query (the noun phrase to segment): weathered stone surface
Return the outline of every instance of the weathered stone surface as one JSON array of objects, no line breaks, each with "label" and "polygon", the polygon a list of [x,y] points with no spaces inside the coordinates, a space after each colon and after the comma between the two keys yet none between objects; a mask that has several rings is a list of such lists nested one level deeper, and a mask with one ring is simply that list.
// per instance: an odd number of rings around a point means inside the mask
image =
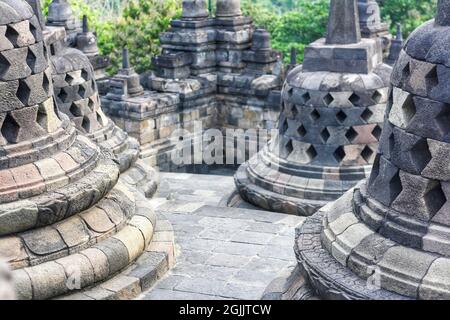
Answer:
[{"label": "weathered stone surface", "polygon": [[[441,118],[446,114],[447,96],[440,89],[448,85],[448,66],[440,60],[445,57],[447,45],[442,42],[443,32],[448,29],[448,15],[446,11],[450,5],[448,0],[440,0],[436,19],[421,26],[410,36],[394,68],[388,106],[389,110],[381,137],[380,148],[369,180],[352,191],[353,199],[343,198],[337,201],[337,205],[324,208],[323,230],[315,230],[321,238],[320,247],[326,255],[320,256],[300,229],[296,250],[300,268],[305,271],[314,288],[325,298],[349,296],[352,300],[362,296],[367,298],[364,288],[342,287],[341,282],[350,283],[356,274],[362,280],[375,285],[375,289],[413,299],[447,299],[449,290],[447,276],[449,250],[448,241],[448,181],[447,176],[449,167],[442,161],[448,150],[448,121]],[[358,223],[349,227],[341,234],[336,233],[341,230],[332,225],[343,216],[340,212],[341,201],[352,207],[349,213]],[[329,264],[339,262],[344,268],[339,278],[330,279],[322,268],[330,269]],[[382,296],[370,297],[376,299],[386,297]],[[333,256],[333,261],[328,260],[329,255]]]},{"label": "weathered stone surface", "polygon": [[[54,0],[49,9],[49,20],[53,27],[43,32],[39,0],[29,0],[33,9],[24,1],[2,0],[0,4],[0,216],[0,256],[5,256],[12,269],[18,299],[49,299],[68,294],[107,280],[126,268],[144,252],[153,237],[155,216],[151,211],[134,219],[138,207],[143,210],[149,208],[144,193],[151,195],[153,185],[141,190],[142,184],[154,184],[153,169],[143,165],[135,169],[139,174],[131,174],[119,182],[119,170],[125,171],[137,161],[139,145],[113,124],[102,112],[93,69],[88,58],[78,51],[64,50],[65,33],[54,29],[56,24],[73,33],[78,28],[67,1]],[[49,66],[47,44],[52,53],[68,52]],[[74,123],[91,137],[78,135],[64,111],[71,112]],[[139,291],[123,289],[115,294],[127,298]],[[83,30],[79,46],[90,39],[89,30]],[[95,55],[93,47],[85,43],[85,52]],[[1,289],[8,288],[3,282],[3,273],[0,269]],[[95,298],[77,292],[78,297],[93,299]],[[99,147],[95,142],[105,143]]]},{"label": "weathered stone surface", "polygon": [[[250,161],[240,168],[235,178],[239,192],[244,199],[263,208],[292,214],[311,215],[328,202],[335,200],[358,182],[366,177],[376,157],[376,147],[381,136],[384,110],[388,101],[388,88],[390,68],[382,63],[382,55],[381,48],[374,39],[361,39],[356,1],[333,1],[330,8],[328,38],[319,40],[306,47],[303,65],[293,69],[287,76],[282,93],[281,113],[278,126],[278,133],[269,145]],[[267,86],[266,77],[256,80],[251,84]]]},{"label": "weathered stone surface", "polygon": [[0,262],[0,300],[12,300],[16,298],[16,294],[13,285],[13,281],[9,268],[5,262],[1,261]]},{"label": "weathered stone surface", "polygon": [[328,25],[326,44],[351,44],[358,43],[361,38],[359,23],[359,12],[357,9],[357,1],[353,0],[345,0],[341,1],[331,1],[330,16]]},{"label": "weathered stone surface", "polygon": [[222,18],[228,18],[232,17],[239,16],[241,15],[240,0],[218,0],[216,4],[217,8],[216,9],[216,16]]},{"label": "weathered stone surface", "polygon": [[205,0],[184,0],[182,3],[183,7],[182,12],[182,18],[184,19],[201,20],[206,18],[210,15],[209,14],[207,6],[207,1]]}]

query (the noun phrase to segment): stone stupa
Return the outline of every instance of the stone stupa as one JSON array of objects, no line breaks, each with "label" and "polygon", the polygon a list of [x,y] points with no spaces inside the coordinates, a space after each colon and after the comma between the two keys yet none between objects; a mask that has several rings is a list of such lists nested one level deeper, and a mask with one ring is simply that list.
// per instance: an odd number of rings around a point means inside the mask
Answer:
[{"label": "stone stupa", "polygon": [[426,23],[413,32],[407,41],[393,70],[390,99],[380,145],[370,179],[347,193],[336,202],[325,207],[307,221],[297,232],[296,251],[301,270],[316,294],[326,299],[450,299],[450,210],[448,206],[450,170],[449,160],[450,154],[450,124],[449,111],[450,95],[448,90],[450,69],[448,47],[450,31],[450,0],[439,0],[436,18]]},{"label": "stone stupa", "polygon": [[389,30],[389,25],[381,20],[381,12],[379,4],[376,0],[358,0],[358,6],[361,34],[363,38],[377,39],[382,48],[385,58],[389,55],[392,37],[392,35]]},{"label": "stone stupa", "polygon": [[106,70],[110,64],[110,60],[109,57],[100,54],[100,51],[98,46],[96,34],[89,29],[88,19],[85,14],[83,17],[82,32],[78,33],[76,37],[76,48],[82,52],[88,57],[91,64],[95,73],[95,78],[100,94],[107,92],[107,87],[109,76],[106,72]]},{"label": "stone stupa", "polygon": [[404,43],[404,42],[401,25],[399,22],[397,25],[397,31],[396,36],[391,42],[391,46],[389,56],[385,59],[385,63],[389,65],[394,66],[394,65],[398,59],[403,47]]},{"label": "stone stupa", "polygon": [[53,27],[62,27],[66,30],[67,38],[68,43],[73,46],[76,45],[76,39],[77,35],[83,31],[81,21],[75,16],[71,6],[67,0],[54,0],[49,4],[48,11],[47,21],[46,25]]},{"label": "stone stupa", "polygon": [[246,200],[265,209],[299,215],[311,215],[328,202],[336,200],[349,189],[368,176],[375,157],[382,126],[388,94],[388,88],[391,68],[382,63],[383,55],[378,41],[374,39],[361,38],[357,5],[356,0],[333,1],[331,3],[327,38],[319,40],[306,47],[304,64],[289,72],[282,94],[282,109],[279,122],[279,133],[266,148],[239,169],[235,177],[237,187],[242,197]]},{"label": "stone stupa", "polygon": [[[68,46],[82,51],[88,58],[95,72],[95,79],[99,90],[101,94],[106,94],[109,76],[107,75],[106,70],[110,64],[110,60],[108,56],[101,55],[98,47],[96,34],[90,31],[87,16],[83,16],[82,22],[74,13],[70,4],[67,0],[53,0],[49,6],[49,11],[46,25],[48,28],[63,27],[65,31],[65,38],[59,37],[58,42],[55,44],[60,47]],[[56,41],[52,40],[50,48],[53,56],[57,50],[52,49]],[[34,0],[28,0],[31,2],[37,2]]]},{"label": "stone stupa", "polygon": [[88,57],[79,50],[71,48],[65,48],[51,57],[53,68],[53,78],[56,101],[58,105],[59,110],[68,116],[75,125],[78,130],[92,140],[113,152],[118,158],[122,172],[131,167],[138,157],[139,151],[139,144],[135,139],[131,138],[123,131],[116,126],[102,111],[97,85],[95,79],[95,73]]},{"label": "stone stupa", "polygon": [[[120,168],[111,150],[99,146],[86,137],[78,133],[69,118],[59,111],[54,101],[52,70],[45,44],[41,24],[32,7],[23,0],[0,0],[0,30],[5,31],[0,38],[0,254],[10,266],[18,299],[48,299],[74,293],[86,299],[121,298],[130,297],[151,285],[157,278],[156,269],[167,265],[167,256],[153,249],[158,240],[152,236],[157,233],[156,218],[144,194],[136,187],[136,183],[141,177],[131,170],[120,176]],[[123,284],[123,276],[127,276],[131,282]],[[142,260],[151,261],[141,268]],[[81,81],[77,76],[71,81]],[[154,264],[160,259],[161,265]],[[114,279],[121,274],[122,279]],[[81,69],[77,74],[84,75]]]}]

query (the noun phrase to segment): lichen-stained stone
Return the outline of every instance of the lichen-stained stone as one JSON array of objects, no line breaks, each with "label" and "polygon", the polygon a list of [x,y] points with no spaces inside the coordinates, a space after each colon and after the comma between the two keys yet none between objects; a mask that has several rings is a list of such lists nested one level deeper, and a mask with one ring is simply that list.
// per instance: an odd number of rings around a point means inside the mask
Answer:
[{"label": "lichen-stained stone", "polygon": [[16,237],[11,236],[9,237],[4,237],[0,239],[0,249],[2,253],[2,258],[8,261],[12,261],[15,265],[12,267],[23,266],[27,265],[25,261],[28,257],[22,242]]},{"label": "lichen-stained stone", "polygon": [[1,111],[4,112],[14,110],[22,107],[23,105],[19,99],[16,94],[19,87],[19,81],[18,80],[14,81],[10,81],[6,82],[0,81],[0,93]]},{"label": "lichen-stained stone", "polygon": [[91,237],[86,225],[80,217],[72,217],[56,224],[55,225],[56,230],[59,232],[63,240],[68,246],[69,248],[76,247],[83,244],[87,244]]},{"label": "lichen-stained stone", "polygon": [[[449,281],[450,277],[450,260],[445,258],[440,258],[435,260],[428,271],[419,289],[421,299],[432,300],[448,300],[450,293],[450,285]],[[436,290],[430,290],[430,287],[438,287],[440,290],[436,292]]]},{"label": "lichen-stained stone", "polygon": [[113,275],[128,265],[131,261],[129,257],[129,253],[127,248],[123,242],[117,239],[111,239],[107,242],[102,242],[94,247],[95,248],[100,250],[104,253],[107,258],[108,263],[109,267],[109,275]]},{"label": "lichen-stained stone", "polygon": [[92,266],[88,258],[84,255],[78,253],[59,259],[57,263],[61,265],[64,269],[68,277],[67,285],[70,289],[74,290],[85,287],[90,284],[94,283],[95,279],[94,271]]},{"label": "lichen-stained stone", "polygon": [[[154,227],[154,223],[157,221],[153,222],[151,221],[147,218],[142,216],[136,215],[130,220],[129,224],[134,227],[139,229],[144,236],[146,235],[153,234]],[[145,245],[148,245],[152,240],[152,238],[146,237],[145,238]]]},{"label": "lichen-stained stone", "polygon": [[[47,47],[43,41],[54,41],[50,51],[63,49],[65,33],[51,28],[42,32],[41,9],[39,0],[29,0],[30,6],[23,0],[0,0],[0,232],[0,256],[5,257],[11,268],[18,299],[49,299],[105,281],[124,269],[144,252],[153,237],[153,212],[146,202],[145,194],[152,195],[143,185],[147,183],[154,189],[153,173],[150,167],[135,165],[140,175],[132,174],[120,181],[119,174],[134,165],[140,146],[114,125],[101,111],[93,70],[88,59],[82,53],[70,54],[56,65],[63,71],[54,81],[57,86],[64,85],[67,90],[60,90],[55,94],[52,73],[54,65],[49,65]],[[69,118],[62,114],[64,108],[58,109],[54,102],[65,103],[72,98],[74,116],[81,117],[81,125],[94,141],[77,133]],[[64,9],[64,1],[55,0],[52,6],[51,18],[55,18],[54,10]],[[131,223],[132,217],[138,213],[136,202],[140,203],[140,210],[149,210],[147,219],[140,215]],[[117,161],[113,152],[125,155]],[[95,143],[108,141],[102,148]]]},{"label": "lichen-stained stone", "polygon": [[52,27],[63,27],[67,35],[69,44],[74,46],[76,43],[76,37],[78,33],[82,32],[82,27],[80,22],[75,16],[71,7],[71,6],[67,0],[53,0],[49,5],[48,9],[47,26]]},{"label": "lichen-stained stone", "polygon": [[140,230],[132,226],[125,226],[116,236],[115,234],[114,239],[120,240],[126,247],[128,251],[129,261],[133,261],[139,257],[141,253],[145,248],[145,241]]},{"label": "lichen-stained stone", "polygon": [[45,263],[45,268],[33,269],[35,268],[27,268],[23,270],[27,273],[31,280],[32,291],[33,293],[32,299],[37,300],[42,300],[50,298],[54,296],[60,295],[64,293],[67,289],[67,276],[63,266],[53,261]]},{"label": "lichen-stained stone", "polygon": [[[75,49],[65,48],[51,57],[53,68],[53,77],[55,94],[60,111],[67,115],[75,125],[80,132],[97,143],[114,152],[120,163],[120,168],[122,172],[130,168],[137,159],[139,152],[137,143],[119,128],[115,126],[113,122],[105,116],[101,108],[101,103],[98,94],[98,89],[95,79],[94,70],[88,57],[82,52]],[[139,76],[136,76],[139,87]]]},{"label": "lichen-stained stone", "polygon": [[[407,248],[393,247],[386,252],[378,265],[380,268],[381,285],[387,289],[406,296],[417,296],[419,286],[436,257],[411,249]],[[401,275],[395,276],[395,271],[399,268],[403,269]]]},{"label": "lichen-stained stone", "polygon": [[37,255],[48,255],[52,253],[56,253],[63,250],[67,249],[67,247],[58,231],[52,227],[45,227],[39,229],[33,230],[22,234],[23,241],[28,249],[33,253]]},{"label": "lichen-stained stone", "polygon": [[241,5],[240,0],[227,0],[229,1],[223,0],[218,0],[216,6],[217,6],[216,13],[217,17],[226,18],[237,16],[241,16]]},{"label": "lichen-stained stone", "polygon": [[34,203],[29,201],[24,200],[22,201],[12,202],[1,206],[0,215],[0,219],[1,223],[0,232],[1,235],[5,235],[9,234],[13,232],[17,229],[28,229],[33,227],[37,224],[38,214],[38,208]]},{"label": "lichen-stained stone", "polygon": [[[66,1],[59,0],[50,2],[47,24],[53,32],[46,35],[46,41],[49,47],[55,52],[67,46],[78,49],[86,55],[95,72],[93,74],[98,84],[100,92],[105,93],[108,87],[109,76],[105,72],[110,63],[109,57],[100,55],[95,32],[90,31],[87,16],[84,16],[82,22],[75,16],[70,3]],[[64,31],[58,35],[56,34],[58,29]]]},{"label": "lichen-stained stone", "polygon": [[[399,46],[395,46],[396,42],[391,42],[392,36],[389,31],[389,25],[381,20],[381,12],[379,4],[376,0],[358,0],[358,7],[360,28],[362,37],[367,38],[372,38],[377,39],[383,50],[384,55],[387,56],[386,63],[393,65],[388,62],[392,61],[395,62],[397,56],[394,54],[399,52],[394,50]],[[400,49],[402,43],[400,41]]]},{"label": "lichen-stained stone", "polygon": [[[370,178],[350,191],[333,205],[328,206],[312,217],[310,223],[323,216],[322,228],[317,231],[321,247],[327,254],[314,260],[308,258],[310,244],[300,242],[304,239],[300,235],[295,248],[300,266],[322,298],[330,298],[328,292],[333,291],[333,298],[370,299],[385,299],[385,295],[371,296],[362,288],[342,286],[342,283],[353,282],[355,275],[359,280],[376,284],[378,290],[409,299],[447,299],[449,295],[448,270],[450,224],[448,199],[450,190],[448,176],[450,168],[444,159],[448,157],[448,125],[446,93],[438,93],[437,88],[445,88],[450,82],[445,75],[448,71],[446,50],[449,46],[442,41],[450,25],[449,14],[450,0],[439,0],[436,18],[419,27],[406,42],[393,71],[388,108],[379,148]],[[340,208],[350,207],[349,218],[359,222],[337,235],[335,223],[343,217]],[[325,263],[329,265],[331,256],[335,262],[343,263],[342,277],[329,277],[330,273],[320,268]],[[362,239],[359,243],[347,239]],[[362,229],[355,229],[358,224]]]},{"label": "lichen-stained stone", "polygon": [[[303,65],[293,69],[287,76],[282,93],[281,115],[279,121],[278,134],[267,147],[255,157],[255,162],[250,161],[240,168],[235,180],[240,193],[245,199],[263,208],[282,212],[286,207],[282,203],[290,203],[300,209],[288,211],[302,215],[310,215],[329,201],[335,200],[361,180],[367,177],[371,164],[376,160],[376,149],[382,132],[384,111],[389,98],[388,87],[391,68],[382,63],[382,52],[377,40],[369,38],[361,39],[360,25],[357,3],[353,0],[342,2],[332,2],[330,13],[327,38],[318,40],[306,48]],[[279,171],[293,178],[284,180],[282,188],[274,187],[279,184],[276,177]],[[266,190],[263,195],[261,189]]]},{"label": "lichen-stained stone", "polygon": [[21,79],[25,78],[31,75],[32,71],[26,62],[29,51],[29,49],[25,47],[8,50],[0,52],[0,55],[2,63],[2,72],[0,80],[5,81],[9,81]]},{"label": "lichen-stained stone", "polygon": [[89,228],[96,232],[101,233],[107,232],[107,231],[111,230],[115,226],[111,221],[105,211],[102,210],[98,208],[95,208],[81,215],[82,219],[85,221]]},{"label": "lichen-stained stone", "polygon": [[217,127],[250,129],[257,128],[275,128],[279,110],[281,80],[284,72],[280,53],[270,48],[270,37],[267,31],[253,27],[251,18],[241,16],[240,1],[224,1],[217,4],[218,8],[215,17],[208,16],[205,1],[185,1],[181,18],[171,22],[171,28],[160,35],[162,54],[152,60],[154,72],[141,75],[141,84],[146,90],[137,95],[131,89],[139,86],[133,85],[132,80],[137,78],[127,63],[111,80],[108,93],[101,98],[105,112],[121,127],[134,137],[138,139],[142,146],[142,157],[150,163],[154,163],[177,170],[180,166],[172,162],[170,154],[176,147],[170,136],[181,122],[187,130],[193,129],[195,123],[202,122],[204,129]]}]

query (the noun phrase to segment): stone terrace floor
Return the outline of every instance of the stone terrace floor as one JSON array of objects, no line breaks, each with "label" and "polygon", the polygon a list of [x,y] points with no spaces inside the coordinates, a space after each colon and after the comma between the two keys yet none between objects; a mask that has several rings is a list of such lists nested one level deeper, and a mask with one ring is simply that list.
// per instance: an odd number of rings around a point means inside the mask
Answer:
[{"label": "stone terrace floor", "polygon": [[229,175],[206,175],[171,173],[161,173],[161,184],[159,192],[152,201],[156,211],[166,216],[173,225],[177,250],[177,263],[166,276],[149,291],[142,294],[139,299],[151,300],[224,299],[260,299],[268,285],[276,278],[284,275],[295,267],[295,256],[293,250],[295,228],[303,222],[304,218],[244,208],[223,208],[224,199],[234,192],[234,184],[233,177]]}]

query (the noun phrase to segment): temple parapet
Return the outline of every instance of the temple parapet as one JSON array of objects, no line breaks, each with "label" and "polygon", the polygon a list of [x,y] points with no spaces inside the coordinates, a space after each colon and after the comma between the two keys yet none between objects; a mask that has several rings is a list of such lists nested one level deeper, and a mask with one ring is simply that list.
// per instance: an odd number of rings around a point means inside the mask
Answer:
[{"label": "temple parapet", "polygon": [[253,28],[252,18],[241,16],[240,1],[218,1],[216,17],[211,17],[207,9],[207,1],[185,1],[183,4],[182,18],[171,22],[171,28],[160,36],[162,48],[162,54],[153,58],[153,71],[140,78],[146,90],[141,95],[118,98],[114,92],[118,89],[122,71],[111,80],[112,89],[102,99],[105,110],[118,124],[141,143],[142,156],[152,163],[168,170],[176,170],[170,162],[169,153],[177,146],[169,139],[176,128],[181,128],[194,132],[194,123],[202,123],[202,130],[213,128],[224,130],[228,128],[255,129],[273,129],[276,125],[279,110],[281,85],[284,72],[280,53],[270,48],[270,36],[265,30]]}]

